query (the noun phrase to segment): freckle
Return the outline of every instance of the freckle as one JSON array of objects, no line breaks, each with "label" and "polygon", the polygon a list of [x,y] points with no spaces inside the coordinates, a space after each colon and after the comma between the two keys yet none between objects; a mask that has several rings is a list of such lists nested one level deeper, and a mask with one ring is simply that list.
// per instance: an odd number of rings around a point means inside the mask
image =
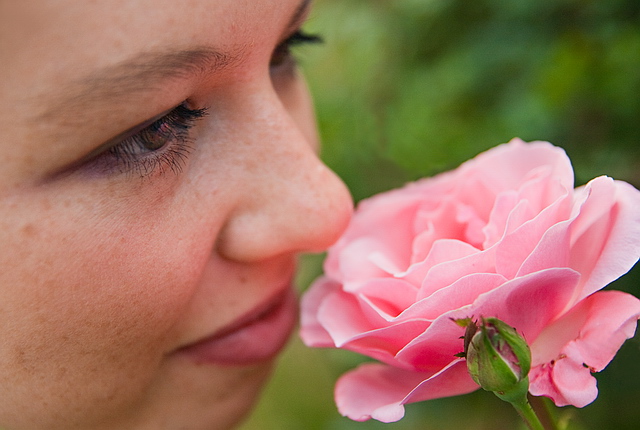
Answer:
[{"label": "freckle", "polygon": [[17,363],[21,365],[25,363],[26,361],[25,356],[25,352],[21,349],[17,348],[15,352],[16,360]]},{"label": "freckle", "polygon": [[37,231],[36,227],[31,223],[27,223],[21,227],[21,233],[26,237],[32,237],[36,235]]},{"label": "freckle", "polygon": [[71,204],[69,200],[70,199],[65,199],[63,202],[63,207],[65,208],[69,208]]},{"label": "freckle", "polygon": [[19,370],[26,375],[31,375],[35,374],[35,367],[28,357],[26,352],[21,348],[17,347],[14,352],[14,362]]},{"label": "freckle", "polygon": [[51,210],[52,207],[51,202],[49,199],[44,199],[42,203],[42,207],[44,211],[48,211]]}]

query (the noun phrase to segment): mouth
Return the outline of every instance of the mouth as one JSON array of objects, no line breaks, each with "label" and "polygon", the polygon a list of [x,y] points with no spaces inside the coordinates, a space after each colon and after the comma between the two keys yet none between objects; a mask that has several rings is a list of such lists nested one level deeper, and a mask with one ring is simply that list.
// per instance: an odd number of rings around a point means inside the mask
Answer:
[{"label": "mouth", "polygon": [[176,354],[188,357],[198,364],[243,365],[250,365],[272,360],[285,345],[293,330],[297,319],[297,304],[294,292],[291,288],[287,288],[229,325],[210,336],[191,344],[185,346],[177,350]]}]

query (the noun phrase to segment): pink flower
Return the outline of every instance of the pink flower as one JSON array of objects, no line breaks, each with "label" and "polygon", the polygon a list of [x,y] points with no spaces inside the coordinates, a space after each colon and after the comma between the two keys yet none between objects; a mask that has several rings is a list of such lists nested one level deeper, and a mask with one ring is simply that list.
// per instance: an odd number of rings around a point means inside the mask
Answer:
[{"label": "pink flower", "polygon": [[519,330],[532,349],[531,394],[548,396],[558,405],[585,406],[597,397],[596,381],[591,373],[600,371],[609,363],[624,341],[633,335],[640,315],[640,299],[619,291],[598,291],[629,270],[640,256],[640,192],[628,184],[601,176],[574,190],[571,163],[562,150],[545,142],[526,143],[516,139],[467,161],[456,170],[379,195],[362,202],[344,236],[329,250],[324,274],[303,297],[301,337],[309,346],[345,348],[372,357],[382,363],[367,363],[341,377],[334,392],[340,413],[358,421],[373,418],[387,423],[403,418],[404,404],[470,392],[479,388],[469,376],[464,359],[454,356],[462,351],[464,329],[451,320],[469,317],[496,317]]}]

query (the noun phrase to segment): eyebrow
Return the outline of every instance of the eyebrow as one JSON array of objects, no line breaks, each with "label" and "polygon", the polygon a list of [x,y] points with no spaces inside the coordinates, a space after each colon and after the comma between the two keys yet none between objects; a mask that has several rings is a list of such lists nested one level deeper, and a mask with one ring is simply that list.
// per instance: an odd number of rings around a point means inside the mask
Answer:
[{"label": "eyebrow", "polygon": [[222,70],[231,64],[235,58],[229,54],[221,52],[208,48],[196,48],[196,49],[165,52],[151,52],[139,54],[133,59],[104,68],[86,77],[71,83],[54,94],[52,99],[56,101],[36,118],[42,120],[68,112],[81,112],[86,106],[108,99],[116,99],[138,93],[145,92],[160,88],[160,84],[170,79],[187,77],[196,74],[212,73]]},{"label": "eyebrow", "polygon": [[[74,115],[67,115],[67,112],[79,113],[84,111],[85,107],[104,100],[128,97],[135,93],[141,93],[159,89],[164,82],[171,79],[178,79],[200,74],[212,74],[223,70],[241,57],[206,47],[195,48],[195,49],[164,52],[148,52],[139,54],[135,58],[104,68],[66,86],[51,97],[56,101],[36,117],[37,120],[44,120],[62,115],[71,123],[82,122],[81,118],[73,119]],[[313,0],[302,0],[291,17],[287,26],[287,30],[299,25]]]}]

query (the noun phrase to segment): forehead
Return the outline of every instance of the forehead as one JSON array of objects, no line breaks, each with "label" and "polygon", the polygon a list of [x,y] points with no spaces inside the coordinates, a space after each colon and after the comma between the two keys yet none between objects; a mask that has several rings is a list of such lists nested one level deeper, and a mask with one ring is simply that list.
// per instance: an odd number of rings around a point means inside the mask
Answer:
[{"label": "forehead", "polygon": [[69,76],[90,73],[93,69],[108,67],[134,57],[137,53],[163,51],[174,49],[212,48],[231,51],[278,39],[303,0],[184,0],[112,0],[108,1],[44,0],[0,1],[0,60],[10,62],[11,66],[6,72],[15,76],[5,76],[4,81],[19,80],[27,73],[32,77],[31,84],[54,84],[58,80],[65,81]]}]

